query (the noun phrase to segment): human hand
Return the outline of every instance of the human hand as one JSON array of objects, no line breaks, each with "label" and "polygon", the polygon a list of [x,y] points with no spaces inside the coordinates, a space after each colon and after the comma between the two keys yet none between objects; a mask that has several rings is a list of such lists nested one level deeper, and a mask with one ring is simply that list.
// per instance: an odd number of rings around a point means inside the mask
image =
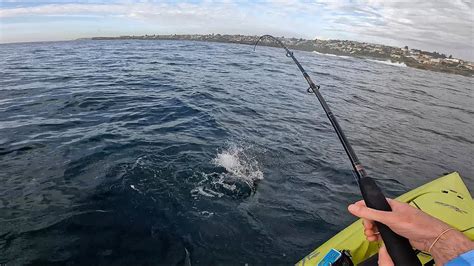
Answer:
[{"label": "human hand", "polygon": [[378,231],[374,222],[377,221],[387,225],[389,227],[396,233],[410,240],[412,246],[419,250],[426,251],[428,250],[430,246],[440,233],[449,228],[449,225],[435,218],[408,204],[399,202],[391,199],[387,199],[392,209],[392,212],[380,211],[366,207],[366,206],[363,200],[350,205],[348,209],[352,214],[363,219],[364,231],[368,241],[375,241],[380,240],[380,235],[376,234]]},{"label": "human hand", "polygon": [[381,239],[374,221],[382,223],[388,226],[396,233],[408,239],[413,247],[419,250],[428,251],[437,238],[442,234],[431,250],[431,254],[436,261],[437,265],[441,265],[463,253],[474,248],[473,242],[461,233],[455,230],[445,232],[450,226],[443,222],[406,203],[402,203],[391,199],[387,199],[392,209],[390,212],[377,210],[366,207],[364,201],[360,201],[350,205],[348,209],[352,214],[363,219],[364,229],[364,233],[368,241],[377,241]]}]

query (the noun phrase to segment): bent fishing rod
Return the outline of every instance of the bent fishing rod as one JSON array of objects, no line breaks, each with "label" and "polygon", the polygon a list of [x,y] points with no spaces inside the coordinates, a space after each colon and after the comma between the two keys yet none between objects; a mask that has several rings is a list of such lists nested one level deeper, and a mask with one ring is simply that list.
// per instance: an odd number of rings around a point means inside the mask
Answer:
[{"label": "bent fishing rod", "polygon": [[[374,209],[385,211],[391,211],[391,208],[382,191],[371,177],[368,176],[357,156],[351,146],[337,120],[319,90],[320,86],[315,84],[291,51],[278,39],[270,35],[262,35],[257,41],[254,47],[254,51],[260,41],[266,37],[274,41],[286,51],[286,56],[291,58],[297,66],[305,79],[309,85],[308,92],[314,94],[320,103],[336,133],[345,151],[348,156],[357,179],[362,196],[367,206]],[[387,226],[381,223],[375,222],[389,253],[395,265],[411,266],[412,265],[421,265],[414,250],[407,239],[395,233]]]}]

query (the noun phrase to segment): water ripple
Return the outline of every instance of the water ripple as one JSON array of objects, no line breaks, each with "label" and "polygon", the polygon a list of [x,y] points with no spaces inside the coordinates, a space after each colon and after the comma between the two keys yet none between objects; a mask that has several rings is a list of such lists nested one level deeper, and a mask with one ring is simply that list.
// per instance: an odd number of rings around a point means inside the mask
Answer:
[{"label": "water ripple", "polygon": [[[346,212],[346,204],[361,198],[343,150],[316,99],[306,93],[307,85],[292,62],[281,49],[260,46],[255,53],[249,45],[175,41],[129,41],[82,41],[0,45],[0,154],[0,262],[14,265],[81,264],[121,265],[148,264],[185,265],[189,260],[194,265],[234,264],[292,264],[355,219]],[[473,133],[472,78],[392,66],[355,58],[331,56],[297,51],[296,55],[321,90],[369,172],[383,187],[389,196],[395,196],[422,184],[448,171],[458,170],[470,188],[474,186],[472,158]]]}]

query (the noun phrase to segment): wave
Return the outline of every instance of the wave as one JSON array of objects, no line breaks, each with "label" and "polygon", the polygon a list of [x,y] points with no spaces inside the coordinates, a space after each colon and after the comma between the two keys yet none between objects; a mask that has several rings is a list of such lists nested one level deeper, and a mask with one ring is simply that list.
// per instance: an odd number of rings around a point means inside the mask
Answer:
[{"label": "wave", "polygon": [[322,53],[315,51],[313,51],[311,52],[319,55],[334,57],[344,58],[346,59],[351,58],[350,56],[346,56],[333,54],[326,53]]},{"label": "wave", "polygon": [[379,63],[387,65],[389,65],[401,67],[407,67],[407,65],[405,63],[393,62],[389,60],[379,60],[369,59],[365,59],[368,61]]},{"label": "wave", "polygon": [[[401,67],[406,67],[408,66],[404,63],[397,62],[393,62],[389,60],[380,60],[370,59],[366,59],[366,61],[369,61],[383,64],[388,65],[396,66]],[[332,57],[344,58],[345,59],[352,58],[351,56],[347,56],[331,54],[327,53],[322,53],[315,51],[311,52],[320,55]]]}]

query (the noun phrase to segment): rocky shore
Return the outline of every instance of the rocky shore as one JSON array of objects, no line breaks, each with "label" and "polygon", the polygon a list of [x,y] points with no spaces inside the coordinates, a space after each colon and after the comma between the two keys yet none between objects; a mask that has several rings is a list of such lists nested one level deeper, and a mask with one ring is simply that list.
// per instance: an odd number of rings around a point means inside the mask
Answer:
[{"label": "rocky shore", "polygon": [[[401,63],[414,68],[462,75],[471,77],[474,76],[474,63],[435,52],[429,52],[416,49],[410,49],[406,46],[402,48],[377,44],[344,40],[322,40],[318,39],[310,40],[280,37],[280,40],[291,49],[307,51],[315,51],[320,53],[349,56]],[[253,45],[258,40],[259,36],[210,34],[204,35],[154,35],[132,36],[106,37],[93,37],[92,40],[127,40],[131,39],[144,40],[185,40],[215,42],[244,44]],[[274,42],[265,39],[259,44],[267,46],[277,46]]]}]

